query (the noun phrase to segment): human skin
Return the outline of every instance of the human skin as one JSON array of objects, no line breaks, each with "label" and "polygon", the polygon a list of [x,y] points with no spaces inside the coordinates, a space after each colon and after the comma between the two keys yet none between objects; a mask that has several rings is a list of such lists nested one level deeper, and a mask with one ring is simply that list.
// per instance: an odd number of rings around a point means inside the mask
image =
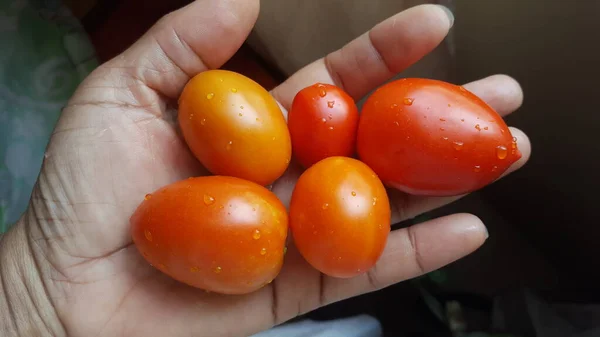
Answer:
[{"label": "human skin", "polygon": [[[23,216],[0,240],[0,336],[247,336],[329,303],[379,289],[439,268],[476,250],[487,238],[486,226],[474,215],[457,214],[392,231],[380,260],[369,272],[349,279],[337,279],[324,276],[307,264],[293,246],[288,249],[284,266],[277,279],[257,292],[241,296],[224,296],[193,289],[169,278],[148,265],[131,242],[129,218],[145,194],[177,180],[206,173],[176,131],[172,106],[189,78],[197,73],[222,66],[242,44],[254,24],[259,11],[259,0],[199,0],[161,19],[149,32],[122,54],[98,68],[82,83],[66,107],[51,138],[39,179],[33,191],[30,206]],[[284,109],[288,109],[297,91],[316,82],[337,84],[357,100],[434,49],[446,36],[453,20],[441,6],[424,5],[409,9],[382,22],[344,47],[306,66],[271,92]],[[464,87],[478,95],[503,116],[520,107],[522,95],[519,85],[508,76],[497,75],[468,84]],[[459,197],[439,198],[415,197],[389,190],[393,222],[410,218],[453,201]],[[301,169],[292,165],[285,175],[274,184],[272,189],[286,205]],[[527,137],[518,129],[511,129],[523,155],[507,172],[520,168],[529,157],[530,149]]]}]

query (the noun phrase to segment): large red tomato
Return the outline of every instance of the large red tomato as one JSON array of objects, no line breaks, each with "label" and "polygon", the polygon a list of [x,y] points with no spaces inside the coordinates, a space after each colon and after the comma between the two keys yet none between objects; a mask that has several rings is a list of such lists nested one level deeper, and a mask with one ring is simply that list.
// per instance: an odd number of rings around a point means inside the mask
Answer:
[{"label": "large red tomato", "polygon": [[344,278],[356,276],[369,270],[377,261],[383,252],[390,229],[390,212],[388,196],[382,183],[370,168],[358,160],[346,157],[329,157],[311,166],[300,176],[292,195],[290,209],[290,226],[295,244],[302,255],[313,267],[327,275]]},{"label": "large red tomato", "polygon": [[309,167],[315,163],[327,157],[334,156],[353,156],[355,152],[356,132],[358,125],[358,110],[352,98],[340,88],[330,84],[314,84],[298,92],[294,99],[288,117],[288,124],[292,141],[293,155],[303,167]]},{"label": "large red tomato", "polygon": [[239,177],[264,185],[268,185],[281,176],[289,165],[291,154],[291,140],[285,119],[277,103],[268,91],[252,80],[235,72],[220,70],[209,70],[201,73],[192,78],[185,87],[179,99],[179,123],[186,142],[199,161],[214,174]]},{"label": "large red tomato", "polygon": [[488,105],[474,94],[459,86],[436,80],[410,78],[391,82],[377,89],[367,100],[362,108],[357,138],[357,149],[360,159],[371,167],[386,184],[411,194],[438,196],[458,195],[476,190],[494,181],[516,161],[521,157],[516,142],[502,118]]},{"label": "large red tomato", "polygon": [[211,176],[207,177],[192,178],[174,183],[146,196],[131,218],[133,241],[146,260],[166,274],[189,285],[211,291],[229,294],[249,293],[265,285],[277,276],[282,266],[288,227],[288,219],[285,207],[273,193],[258,184],[232,177]]}]

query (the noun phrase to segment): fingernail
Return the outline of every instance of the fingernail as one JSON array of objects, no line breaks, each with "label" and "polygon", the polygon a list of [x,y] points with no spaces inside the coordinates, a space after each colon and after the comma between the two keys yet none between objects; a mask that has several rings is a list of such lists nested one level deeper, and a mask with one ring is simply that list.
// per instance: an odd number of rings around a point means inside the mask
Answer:
[{"label": "fingernail", "polygon": [[438,5],[446,14],[448,18],[449,22],[449,26],[448,29],[452,28],[452,27],[454,23],[454,15],[451,10],[447,7],[442,5]]},{"label": "fingernail", "polygon": [[489,232],[486,226],[484,224],[485,236],[486,241],[489,237]]}]

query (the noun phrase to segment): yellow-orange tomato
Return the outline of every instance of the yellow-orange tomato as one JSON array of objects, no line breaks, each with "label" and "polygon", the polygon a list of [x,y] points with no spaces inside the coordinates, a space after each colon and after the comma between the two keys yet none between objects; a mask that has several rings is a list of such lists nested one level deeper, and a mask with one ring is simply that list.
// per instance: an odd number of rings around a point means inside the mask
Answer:
[{"label": "yellow-orange tomato", "polygon": [[273,280],[278,274],[282,266],[288,227],[288,219],[285,207],[274,194],[260,185],[234,177],[210,176],[189,179],[173,183],[147,195],[131,218],[131,230],[134,243],[145,259],[161,271],[175,279],[195,287],[224,294],[243,294],[257,290]]},{"label": "yellow-orange tomato", "polygon": [[285,119],[277,103],[270,93],[254,81],[240,74],[224,70],[209,70],[201,73],[192,78],[185,87],[179,100],[179,123],[186,142],[194,154],[205,167],[214,174],[238,177],[264,185],[270,184],[282,175],[288,166],[291,158],[291,140]]},{"label": "yellow-orange tomato", "polygon": [[382,183],[373,171],[365,164],[355,159],[344,157],[330,157],[317,162],[301,175],[293,192],[290,207],[290,227],[295,244],[302,255],[314,268],[327,275],[341,278],[352,277],[365,272],[373,266],[382,254],[390,229],[391,214],[387,193]]}]

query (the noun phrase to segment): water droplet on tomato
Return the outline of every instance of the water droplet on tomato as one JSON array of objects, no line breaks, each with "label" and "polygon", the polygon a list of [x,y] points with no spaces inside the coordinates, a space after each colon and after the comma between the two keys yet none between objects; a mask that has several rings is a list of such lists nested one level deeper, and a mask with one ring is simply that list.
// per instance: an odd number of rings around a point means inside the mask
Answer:
[{"label": "water droplet on tomato", "polygon": [[326,90],[322,88],[319,90],[319,96],[321,97],[325,97],[326,95]]},{"label": "water droplet on tomato", "polygon": [[255,121],[258,122],[261,120],[257,117],[256,119],[255,117]]},{"label": "water droplet on tomato", "polygon": [[254,240],[256,240],[260,239],[261,235],[260,230],[256,229],[253,233],[252,237],[253,237]]},{"label": "water droplet on tomato", "polygon": [[492,172],[496,172],[498,170],[498,166],[493,166],[492,168]]},{"label": "water droplet on tomato", "polygon": [[334,128],[335,127],[331,126],[330,125],[329,130],[333,130]]},{"label": "water droplet on tomato", "polygon": [[377,197],[373,197],[372,205],[375,206],[377,202]]},{"label": "water droplet on tomato", "polygon": [[288,249],[287,247],[288,246],[284,247],[283,252],[284,256],[286,254]]},{"label": "water droplet on tomato", "polygon": [[322,117],[324,118],[321,118],[321,120],[324,124],[326,122],[326,118]]},{"label": "water droplet on tomato", "polygon": [[222,268],[219,266],[218,266],[214,269],[214,273],[218,274],[222,272]]},{"label": "water droplet on tomato", "polygon": [[486,127],[484,127],[484,130],[488,130],[489,129],[486,125]]},{"label": "water droplet on tomato", "polygon": [[498,145],[496,149],[497,155],[497,157],[500,159],[504,159],[507,157],[508,151],[506,147],[501,145],[499,147]]},{"label": "water droplet on tomato", "polygon": [[409,106],[411,106],[413,104],[414,100],[414,98],[404,98],[403,100],[403,104]]},{"label": "water droplet on tomato", "polygon": [[231,88],[231,92],[236,93],[238,91],[237,88]]},{"label": "water droplet on tomato", "polygon": [[481,171],[481,167],[479,165],[475,165],[473,170],[475,171],[473,172],[479,172]]},{"label": "water droplet on tomato", "polygon": [[214,204],[215,200],[215,198],[209,195],[205,194],[203,198],[203,201],[206,206]]},{"label": "water droplet on tomato", "polygon": [[266,248],[262,248],[260,252],[260,255],[264,255],[262,256],[266,255],[267,251],[267,250]]},{"label": "water droplet on tomato", "polygon": [[464,145],[464,143],[459,141],[455,141],[454,143],[453,141],[454,149],[458,151],[462,149]]},{"label": "water droplet on tomato", "polygon": [[335,103],[335,101],[327,101],[327,104],[329,108],[333,108]]},{"label": "water droplet on tomato", "polygon": [[447,141],[449,138],[447,137],[442,137],[442,139]]},{"label": "water droplet on tomato", "polygon": [[234,141],[229,141],[227,145],[226,144],[226,149],[227,151],[231,150],[233,142]]},{"label": "water droplet on tomato", "polygon": [[206,120],[204,117],[201,121],[201,125],[205,125],[206,124]]},{"label": "water droplet on tomato", "polygon": [[506,132],[502,129],[500,130],[503,135],[504,133]]},{"label": "water droplet on tomato", "polygon": [[146,194],[144,198],[146,200],[150,200],[152,198],[152,194]]},{"label": "water droplet on tomato", "polygon": [[208,93],[206,96],[207,99],[210,100],[214,97],[214,93]]},{"label": "water droplet on tomato", "polygon": [[351,194],[352,196],[356,196],[357,195],[355,191],[352,191]]},{"label": "water droplet on tomato", "polygon": [[329,204],[328,203],[324,203],[322,206],[322,209],[325,210],[329,208]]},{"label": "water droplet on tomato", "polygon": [[481,128],[479,124],[476,124],[475,126],[475,130],[476,129],[479,131],[481,131]]},{"label": "water droplet on tomato", "polygon": [[243,116],[243,113],[241,112],[237,114],[241,117]]},{"label": "water droplet on tomato", "polygon": [[446,105],[449,107],[451,107],[451,104],[449,103]]},{"label": "water droplet on tomato", "polygon": [[199,270],[199,267],[191,267],[190,270],[190,272],[194,273],[199,272],[200,268]]},{"label": "water droplet on tomato", "polygon": [[190,114],[189,116],[189,120],[193,120],[194,114]]},{"label": "water droplet on tomato", "polygon": [[224,81],[223,78],[219,78],[219,81],[222,82]]},{"label": "water droplet on tomato", "polygon": [[440,131],[445,131],[445,128],[440,128]]},{"label": "water droplet on tomato", "polygon": [[276,139],[276,137],[272,137],[272,141],[275,141]]},{"label": "water droplet on tomato", "polygon": [[459,90],[465,92],[467,91],[463,86],[459,86]]},{"label": "water droplet on tomato", "polygon": [[290,158],[286,158],[285,163],[288,164],[290,163]]},{"label": "water droplet on tomato", "polygon": [[154,241],[153,240],[152,234],[149,230],[145,230],[144,233],[146,239],[150,242]]},{"label": "water droplet on tomato", "polygon": [[331,121],[333,117],[332,114],[329,114],[328,117]]},{"label": "water droplet on tomato", "polygon": [[398,121],[394,121],[394,125],[399,126],[400,125]]},{"label": "water droplet on tomato", "polygon": [[461,118],[460,121],[463,122],[466,120],[463,118]]},{"label": "water droplet on tomato", "polygon": [[441,118],[439,118],[440,121],[445,122],[446,120],[447,119]]},{"label": "water droplet on tomato", "polygon": [[315,229],[313,232],[313,235],[317,235],[317,231]]},{"label": "water droplet on tomato", "polygon": [[395,104],[393,104],[389,107],[393,109],[398,107],[398,105],[394,103]]}]

